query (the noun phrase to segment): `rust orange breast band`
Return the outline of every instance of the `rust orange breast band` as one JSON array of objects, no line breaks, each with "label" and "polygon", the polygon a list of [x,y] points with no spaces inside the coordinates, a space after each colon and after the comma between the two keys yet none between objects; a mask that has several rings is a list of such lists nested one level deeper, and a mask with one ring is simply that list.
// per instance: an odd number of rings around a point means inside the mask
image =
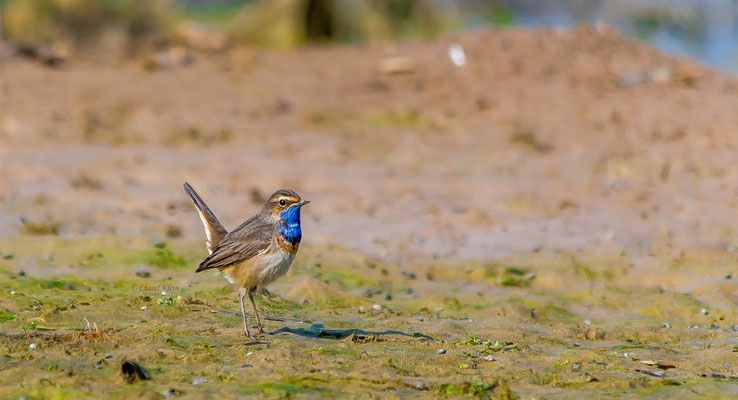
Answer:
[{"label": "rust orange breast band", "polygon": [[278,245],[283,252],[290,254],[296,254],[299,248],[300,242],[292,243],[284,238],[281,234],[276,234],[276,240]]}]

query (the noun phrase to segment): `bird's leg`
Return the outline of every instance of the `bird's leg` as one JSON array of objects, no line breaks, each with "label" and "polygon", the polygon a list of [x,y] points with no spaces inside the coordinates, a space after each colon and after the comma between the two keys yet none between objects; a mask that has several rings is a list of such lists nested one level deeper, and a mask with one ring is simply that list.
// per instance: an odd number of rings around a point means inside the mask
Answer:
[{"label": "bird's leg", "polygon": [[239,296],[242,314],[243,320],[243,324],[244,332],[246,336],[254,340],[254,336],[251,335],[248,326],[245,308],[244,298],[245,298],[247,292],[247,288],[239,288]]},{"label": "bird's leg", "polygon": [[254,289],[253,289],[248,292],[250,301],[251,301],[255,314],[259,331],[259,333],[264,334],[266,333],[263,329],[258,312],[253,296],[255,291]]}]

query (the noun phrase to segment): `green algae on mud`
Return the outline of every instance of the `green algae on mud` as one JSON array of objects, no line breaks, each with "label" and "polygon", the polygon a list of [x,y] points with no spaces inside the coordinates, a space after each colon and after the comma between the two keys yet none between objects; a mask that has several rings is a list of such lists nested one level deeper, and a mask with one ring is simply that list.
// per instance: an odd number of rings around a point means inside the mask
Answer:
[{"label": "green algae on mud", "polygon": [[[241,337],[237,298],[232,289],[216,274],[193,274],[200,247],[174,239],[162,246],[147,239],[124,240],[112,238],[65,240],[43,236],[0,242],[3,253],[14,256],[0,260],[0,396],[35,398],[96,398],[102,393],[111,398],[163,398],[173,394],[198,395],[286,397],[358,396],[365,395],[408,397],[562,397],[717,396],[738,388],[733,370],[736,314],[735,283],[723,277],[726,266],[735,267],[735,260],[714,257],[692,261],[708,279],[685,288],[681,274],[693,274],[692,270],[675,268],[670,259],[634,269],[622,256],[607,257],[579,254],[533,254],[512,259],[456,262],[418,259],[401,266],[334,247],[304,247],[291,273],[258,299],[269,334],[258,344]],[[119,370],[123,360],[134,360],[147,368],[152,380],[126,384]],[[509,285],[499,278],[508,274],[518,277],[533,275],[525,284]],[[655,362],[676,366],[661,372]],[[668,271],[669,279],[653,279],[663,270]],[[150,275],[135,275],[141,266],[150,270]]]}]

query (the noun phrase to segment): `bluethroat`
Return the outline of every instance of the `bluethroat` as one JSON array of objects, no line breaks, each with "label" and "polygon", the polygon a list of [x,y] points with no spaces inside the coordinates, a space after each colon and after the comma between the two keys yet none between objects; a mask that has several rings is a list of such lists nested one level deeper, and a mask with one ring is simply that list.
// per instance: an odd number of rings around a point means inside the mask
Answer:
[{"label": "bluethroat", "polygon": [[286,274],[298,251],[302,235],[300,221],[300,208],[308,203],[292,190],[282,189],[274,192],[266,202],[260,212],[230,232],[225,229],[195,190],[186,182],[184,188],[196,207],[205,229],[206,245],[209,255],[199,265],[196,272],[217,268],[222,272],[228,281],[238,286],[244,332],[249,338],[254,338],[248,327],[244,301],[247,293],[252,305],[260,334],[265,333],[263,329],[254,299],[254,293]]}]

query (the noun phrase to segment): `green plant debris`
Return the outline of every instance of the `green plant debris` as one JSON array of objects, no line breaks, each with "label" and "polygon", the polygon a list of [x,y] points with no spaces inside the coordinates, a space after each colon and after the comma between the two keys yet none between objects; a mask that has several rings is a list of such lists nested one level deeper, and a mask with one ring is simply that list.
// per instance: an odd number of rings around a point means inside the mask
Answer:
[{"label": "green plant debris", "polygon": [[181,256],[168,249],[156,246],[159,247],[151,253],[145,258],[145,262],[153,267],[166,268],[183,268],[188,266],[187,261]]},{"label": "green plant debris", "polygon": [[[720,385],[738,385],[729,378],[716,379],[709,374],[732,362],[735,346],[730,321],[738,320],[736,310],[664,287],[657,291],[645,283],[620,281],[624,276],[595,273],[613,264],[593,257],[578,256],[589,269],[573,267],[569,256],[552,259],[537,254],[525,259],[438,264],[432,260],[412,263],[416,279],[409,279],[396,264],[375,260],[369,262],[345,249],[305,246],[292,271],[256,299],[267,334],[254,341],[243,336],[237,292],[216,273],[195,274],[181,265],[195,256],[181,250],[187,247],[175,239],[154,248],[151,241],[65,240],[47,237],[0,243],[16,255],[0,276],[0,365],[0,397],[113,398],[174,396],[337,397],[383,396],[389,393],[404,398],[436,396],[494,398],[554,397],[571,390],[582,396],[618,395],[689,396],[690,390],[719,398]],[[21,275],[14,264],[34,260],[33,246],[47,246],[71,271],[50,273],[52,266],[42,263]],[[123,359],[135,360],[152,380],[127,384],[120,371]],[[635,370],[664,371],[640,360],[666,360],[672,366],[661,379]],[[497,283],[503,275],[528,280],[528,285],[503,286]],[[161,269],[145,280],[135,274],[142,264]],[[51,376],[59,386],[33,386]],[[160,267],[148,262],[152,259],[168,260]],[[722,265],[716,265],[715,276],[725,274]],[[365,298],[367,287],[379,294]],[[641,316],[647,300],[649,317]],[[699,310],[710,307],[710,315],[702,315]],[[725,326],[719,329],[709,328],[714,322]],[[384,301],[385,293],[392,293],[392,301]],[[94,263],[79,264],[91,256]]]},{"label": "green plant debris", "polygon": [[532,131],[520,131],[512,135],[510,140],[512,143],[516,143],[520,144],[533,151],[537,153],[547,153],[552,150],[552,146],[541,142],[535,135]]},{"label": "green plant debris", "polygon": [[590,281],[594,280],[597,276],[595,272],[587,266],[580,264],[574,264],[573,267],[577,274]]},{"label": "green plant debris", "polygon": [[479,396],[485,393],[492,388],[492,385],[486,384],[482,382],[466,382],[459,384],[441,384],[436,392],[437,394],[452,395],[472,395]]},{"label": "green plant debris", "polygon": [[501,286],[526,287],[530,286],[532,281],[535,277],[535,274],[520,268],[511,267],[504,270],[504,271],[498,280],[498,284]]},{"label": "green plant debris", "polygon": [[22,220],[23,224],[21,228],[21,232],[25,234],[32,235],[59,235],[59,227],[58,223],[50,222],[44,222],[30,221]]},{"label": "green plant debris", "polygon": [[7,310],[5,311],[0,311],[0,323],[1,323],[15,319],[15,314]]}]

